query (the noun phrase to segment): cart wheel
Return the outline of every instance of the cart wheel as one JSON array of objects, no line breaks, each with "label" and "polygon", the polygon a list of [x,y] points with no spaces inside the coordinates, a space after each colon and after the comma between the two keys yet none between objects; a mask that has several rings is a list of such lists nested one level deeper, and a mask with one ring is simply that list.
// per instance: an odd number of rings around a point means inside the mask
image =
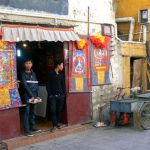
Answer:
[{"label": "cart wheel", "polygon": [[142,108],[141,111],[141,125],[144,129],[148,130],[146,129],[150,129],[150,103],[145,103]]}]

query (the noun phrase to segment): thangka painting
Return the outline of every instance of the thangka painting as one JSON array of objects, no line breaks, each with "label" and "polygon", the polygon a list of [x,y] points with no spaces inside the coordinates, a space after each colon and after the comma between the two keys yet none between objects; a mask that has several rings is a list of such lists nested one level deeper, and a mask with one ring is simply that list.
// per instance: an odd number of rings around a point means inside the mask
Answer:
[{"label": "thangka painting", "polygon": [[0,41],[0,49],[4,51],[11,51],[12,53],[12,58],[13,64],[12,62],[13,66],[13,75],[14,73],[13,77],[13,81],[14,85],[12,86],[16,87],[16,84],[15,84],[17,80],[17,71],[16,66],[17,68],[16,61],[16,54],[17,56],[16,51],[16,43],[14,42],[8,42]]},{"label": "thangka painting", "polygon": [[[13,82],[16,83],[17,79],[17,70],[16,57],[17,54],[16,49],[16,43],[12,42],[10,43],[9,41],[8,48],[9,49],[12,51],[13,55],[13,68],[14,72],[13,70],[14,77],[13,78]],[[16,84],[13,85],[16,87]]]},{"label": "thangka painting", "polygon": [[18,90],[19,89],[13,88],[15,89],[10,89],[9,91],[11,103],[11,107],[18,107],[22,105],[20,97]]},{"label": "thangka painting", "polygon": [[109,47],[106,47],[102,49],[97,47],[92,44],[91,43],[90,49],[91,47],[91,76],[92,76],[91,80],[91,84],[94,85],[98,85],[109,84],[110,82],[109,72],[110,60],[110,56]]},{"label": "thangka painting", "polygon": [[16,62],[16,44],[14,43],[0,41],[0,110],[12,108],[21,106],[22,104],[17,87],[16,86],[17,77]]},{"label": "thangka painting", "polygon": [[86,55],[83,51],[79,50],[75,50],[73,53],[72,68],[73,77],[74,76],[85,76],[86,74],[86,68],[87,70],[86,65]]},{"label": "thangka painting", "polygon": [[14,77],[13,70],[14,72],[13,68],[14,70],[13,61],[13,55],[11,50],[4,51],[6,50],[0,50],[0,88],[5,87],[12,88],[14,79],[12,78]]},{"label": "thangka painting", "polygon": [[70,46],[72,46],[71,50],[70,51],[71,56],[70,59],[70,71],[69,69],[70,74],[69,77],[70,75],[69,81],[70,79],[69,84],[69,91],[72,92],[88,92],[90,91],[89,78],[88,57],[88,48],[82,49],[83,50],[77,48],[74,42],[72,42]]},{"label": "thangka painting", "polygon": [[0,88],[0,110],[2,110],[12,108],[18,107],[22,105],[22,104],[18,90],[19,89],[12,89],[4,88]]},{"label": "thangka painting", "polygon": [[9,89],[7,88],[0,88],[0,109],[4,109],[8,108],[11,104],[10,96],[9,93]]}]

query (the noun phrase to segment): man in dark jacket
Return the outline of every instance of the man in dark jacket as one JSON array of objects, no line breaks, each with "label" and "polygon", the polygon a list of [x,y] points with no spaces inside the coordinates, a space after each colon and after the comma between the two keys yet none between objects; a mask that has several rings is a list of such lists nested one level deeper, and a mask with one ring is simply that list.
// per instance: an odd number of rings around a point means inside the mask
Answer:
[{"label": "man in dark jacket", "polygon": [[57,60],[54,64],[54,70],[49,72],[48,76],[47,89],[48,95],[48,99],[50,106],[51,119],[53,126],[52,130],[50,131],[56,131],[54,130],[60,129],[60,118],[62,109],[64,104],[65,90],[65,83],[63,75],[61,72],[63,69],[63,62],[61,60]]},{"label": "man in dark jacket", "polygon": [[32,67],[33,64],[31,59],[27,59],[24,63],[24,67],[25,69],[22,73],[21,77],[22,79],[22,83],[24,91],[24,99],[26,103],[26,107],[24,109],[23,114],[23,118],[24,132],[26,136],[34,136],[30,133],[32,132],[36,132],[41,130],[35,128],[35,104],[33,104],[29,103],[29,99],[33,99],[33,100],[38,97],[38,82],[36,76],[37,75],[33,72]]}]

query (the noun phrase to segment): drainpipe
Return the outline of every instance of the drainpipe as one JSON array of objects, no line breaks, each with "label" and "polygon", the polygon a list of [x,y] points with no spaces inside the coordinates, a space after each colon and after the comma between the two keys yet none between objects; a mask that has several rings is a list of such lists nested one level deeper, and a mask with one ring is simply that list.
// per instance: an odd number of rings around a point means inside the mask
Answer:
[{"label": "drainpipe", "polygon": [[133,34],[134,30],[135,20],[133,17],[125,17],[123,18],[117,18],[116,21],[118,23],[130,22],[130,26],[129,33],[128,41],[133,41]]},{"label": "drainpipe", "polygon": [[146,42],[147,38],[147,26],[145,25],[143,25],[143,41]]}]

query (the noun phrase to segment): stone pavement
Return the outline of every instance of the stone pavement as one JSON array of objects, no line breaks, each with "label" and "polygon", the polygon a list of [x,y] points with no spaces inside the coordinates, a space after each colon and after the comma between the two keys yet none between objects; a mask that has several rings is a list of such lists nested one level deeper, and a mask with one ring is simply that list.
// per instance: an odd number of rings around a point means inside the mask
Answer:
[{"label": "stone pavement", "polygon": [[109,128],[108,127],[104,128],[96,128],[92,127],[87,130],[78,134],[70,135],[64,137],[49,141],[43,142],[37,144],[31,145],[29,145],[23,148],[19,148],[15,150],[150,150],[150,130],[138,131],[135,130],[129,127]]}]

